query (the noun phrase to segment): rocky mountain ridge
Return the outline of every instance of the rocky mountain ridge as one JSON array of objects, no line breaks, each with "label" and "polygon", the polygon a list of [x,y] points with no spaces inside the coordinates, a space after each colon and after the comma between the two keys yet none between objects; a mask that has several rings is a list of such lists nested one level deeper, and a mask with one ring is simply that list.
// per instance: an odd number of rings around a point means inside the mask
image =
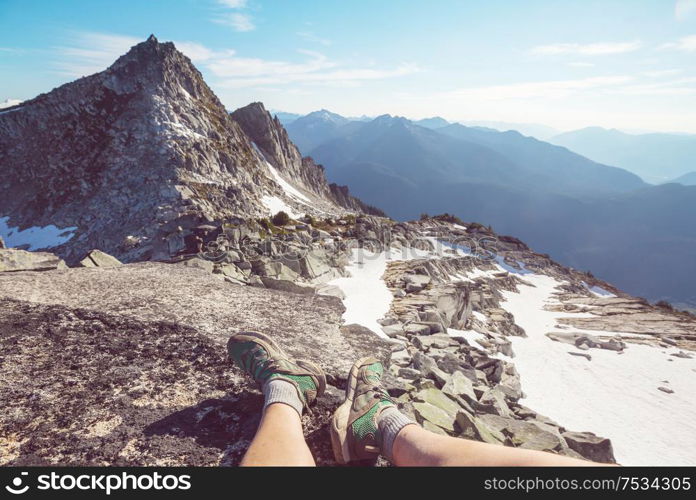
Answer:
[{"label": "rocky mountain ridge", "polygon": [[[684,355],[672,359],[689,364],[696,344],[696,318],[642,302],[585,273],[565,268],[513,238],[500,236],[477,224],[459,224],[433,219],[401,224],[379,217],[363,216],[266,228],[253,221],[224,229],[217,241],[228,243],[177,264],[143,263],[104,268],[0,273],[0,289],[3,366],[9,370],[0,391],[11,406],[0,421],[3,430],[2,463],[17,465],[57,463],[91,465],[236,465],[253,435],[263,397],[225,358],[224,341],[239,328],[269,332],[292,353],[316,359],[328,373],[329,388],[315,411],[305,417],[306,437],[319,464],[333,465],[327,427],[332,411],[339,403],[351,359],[367,353],[379,355],[388,367],[387,388],[405,412],[433,432],[605,461],[614,461],[613,436],[598,436],[581,428],[569,428],[526,404],[525,374],[517,369],[515,339],[540,334],[520,327],[519,318],[505,310],[505,294],[521,293],[530,275],[548,276],[565,284],[559,289],[560,309],[591,311],[564,326],[568,331],[549,340],[569,345],[591,361],[596,350],[626,355],[637,345],[676,348]],[[383,331],[372,331],[359,324],[345,324],[346,295],[336,279],[360,272],[358,251],[367,260],[388,251],[392,255],[381,278],[393,297],[380,323]],[[483,258],[470,250],[485,238],[496,240],[494,255]],[[47,361],[46,352],[60,342],[60,363]],[[643,336],[616,336],[617,323],[625,332],[642,332]],[[37,369],[52,376],[32,377]]]},{"label": "rocky mountain ridge", "polygon": [[304,214],[332,215],[372,210],[347,194],[343,188],[328,185],[319,166],[300,156],[279,124],[273,121],[262,105],[252,105],[236,114],[245,128],[230,116],[189,59],[178,51],[171,42],[161,44],[154,36],[137,45],[106,70],[65,85],[0,112],[0,163],[6,172],[0,183],[0,218],[8,227],[8,234],[49,227],[64,231],[65,241],[57,241],[53,250],[72,263],[88,250],[97,247],[127,261],[150,259],[157,253],[153,248],[170,230],[180,227],[189,232],[192,226],[231,217],[267,217],[282,208]]}]

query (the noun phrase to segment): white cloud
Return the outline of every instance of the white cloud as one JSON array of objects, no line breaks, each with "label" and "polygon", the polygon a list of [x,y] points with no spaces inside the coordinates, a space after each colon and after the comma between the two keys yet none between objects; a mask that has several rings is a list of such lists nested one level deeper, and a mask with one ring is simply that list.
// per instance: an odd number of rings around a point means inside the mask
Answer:
[{"label": "white cloud", "polygon": [[531,49],[531,53],[539,55],[562,55],[567,54],[587,56],[593,56],[615,54],[631,52],[639,49],[643,44],[639,41],[634,41],[630,42],[602,42],[586,44],[570,43],[561,43],[537,46]]},{"label": "white cloud", "polygon": [[662,49],[668,49],[684,51],[689,52],[696,52],[696,35],[690,35],[681,38],[675,42],[665,43],[658,48]]},{"label": "white cloud", "polygon": [[326,39],[318,36],[311,32],[297,32],[296,34],[301,38],[309,42],[313,43],[317,43],[326,46],[328,46],[332,44],[331,40]]},{"label": "white cloud", "polygon": [[568,62],[567,65],[573,67],[594,67],[595,65],[594,63],[579,61],[576,61],[572,62]]},{"label": "white cloud", "polygon": [[675,18],[679,21],[683,21],[695,14],[696,14],[696,0],[677,0],[675,4]]},{"label": "white cloud", "polygon": [[230,9],[234,12],[225,12],[212,19],[213,22],[232,27],[235,31],[242,32],[246,32],[254,30],[256,27],[254,24],[250,15],[243,13],[234,11],[246,8],[247,4],[247,0],[218,0],[217,4],[226,9]]},{"label": "white cloud", "polygon": [[[217,56],[217,53],[201,44],[196,42],[178,41],[174,41],[176,48],[183,53],[193,61],[197,63],[210,60]],[[234,51],[228,51],[229,54],[234,54]]]},{"label": "white cloud", "polygon": [[225,13],[227,14],[222,14],[212,20],[214,22],[232,27],[235,31],[244,32],[253,31],[255,27],[250,16],[246,14],[238,13]]},{"label": "white cloud", "polygon": [[[70,36],[66,45],[55,48],[57,53],[55,62],[56,66],[62,74],[72,77],[78,77],[95,73],[103,70],[110,66],[116,59],[127,52],[133,46],[144,41],[144,39],[129,36],[103,33],[87,32],[74,32]],[[175,46],[195,63],[199,63],[213,59],[217,57],[233,55],[234,51],[229,50],[216,52],[197,42],[181,41],[175,41]]]},{"label": "white cloud", "polygon": [[664,70],[646,71],[641,74],[653,78],[659,78],[667,76],[671,76],[682,73],[684,71],[680,69],[668,69]]},{"label": "white cloud", "polygon": [[[416,65],[403,63],[392,68],[352,67],[331,60],[323,54],[315,51],[303,50],[297,51],[305,57],[299,61],[271,60],[239,56],[234,49],[216,50],[194,41],[175,41],[175,46],[212,77],[210,83],[219,88],[235,88],[279,86],[295,83],[342,87],[358,85],[362,81],[384,79],[408,75],[420,71]],[[133,46],[143,41],[142,39],[121,35],[87,32],[77,32],[70,35],[69,42],[64,46],[56,47],[55,65],[62,74],[71,77],[78,77],[104,70]]]},{"label": "white cloud", "polygon": [[572,80],[558,80],[552,81],[530,82],[459,89],[440,94],[441,96],[462,99],[490,101],[539,98],[550,99],[564,98],[581,91],[592,90],[596,92],[615,86],[623,84],[632,80],[631,76],[603,76]]},{"label": "white cloud", "polygon": [[257,28],[252,21],[250,16],[246,14],[241,14],[238,12],[233,12],[228,14],[222,14],[214,19],[213,22],[232,27],[236,31],[252,31]]},{"label": "white cloud", "polygon": [[125,53],[133,46],[145,40],[139,38],[128,36],[104,33],[88,32],[74,32],[69,38],[68,45],[56,47],[57,55],[54,64],[61,74],[72,77],[80,77],[102,71],[112,64],[117,58]]},{"label": "white cloud", "polygon": [[420,69],[412,64],[402,64],[392,69],[354,68],[344,68],[338,63],[330,60],[323,54],[311,51],[298,51],[308,57],[305,61],[299,62],[277,61],[254,58],[239,57],[232,55],[220,56],[205,65],[219,79],[218,86],[229,88],[237,88],[287,84],[294,83],[305,83],[320,84],[330,86],[352,86],[361,81],[382,79],[408,75],[416,72]]},{"label": "white cloud", "polygon": [[233,9],[238,9],[246,7],[247,1],[248,0],[218,0],[218,4],[219,4],[225,7]]},{"label": "white cloud", "polygon": [[696,95],[696,77],[688,77],[675,80],[664,81],[657,83],[630,85],[625,86],[615,91],[617,93],[628,95],[675,96]]}]

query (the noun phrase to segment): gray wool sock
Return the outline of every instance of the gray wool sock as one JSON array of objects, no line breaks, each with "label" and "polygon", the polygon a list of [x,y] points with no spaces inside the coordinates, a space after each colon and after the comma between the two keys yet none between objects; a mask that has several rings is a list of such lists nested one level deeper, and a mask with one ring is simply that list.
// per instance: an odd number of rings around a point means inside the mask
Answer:
[{"label": "gray wool sock", "polygon": [[269,405],[273,403],[283,403],[295,409],[300,416],[302,416],[304,406],[299,396],[297,389],[294,384],[286,380],[278,379],[273,378],[263,386],[263,393],[265,398],[264,409]]},{"label": "gray wool sock", "polygon": [[391,406],[386,408],[379,413],[377,424],[382,437],[381,449],[382,455],[391,461],[394,442],[399,432],[407,425],[415,423],[395,407]]}]

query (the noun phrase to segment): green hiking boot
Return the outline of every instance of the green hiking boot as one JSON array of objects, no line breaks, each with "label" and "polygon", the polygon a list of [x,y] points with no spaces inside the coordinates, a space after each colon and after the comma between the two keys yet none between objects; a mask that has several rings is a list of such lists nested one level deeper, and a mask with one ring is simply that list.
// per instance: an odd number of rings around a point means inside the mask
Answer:
[{"label": "green hiking boot", "polygon": [[278,379],[288,381],[294,385],[305,408],[311,405],[324,393],[326,386],[326,378],[322,369],[310,361],[302,360],[292,360],[286,354],[270,337],[258,332],[240,332],[230,337],[227,346],[229,356],[234,363],[248,374],[262,387],[269,379]]},{"label": "green hiking boot", "polygon": [[353,366],[349,375],[346,391],[346,400],[338,407],[333,416],[331,424],[332,445],[336,461],[342,464],[354,461],[372,459],[376,458],[381,453],[382,437],[377,424],[379,414],[385,409],[396,405],[381,384],[384,369],[381,363],[376,358],[366,357],[357,361]]}]

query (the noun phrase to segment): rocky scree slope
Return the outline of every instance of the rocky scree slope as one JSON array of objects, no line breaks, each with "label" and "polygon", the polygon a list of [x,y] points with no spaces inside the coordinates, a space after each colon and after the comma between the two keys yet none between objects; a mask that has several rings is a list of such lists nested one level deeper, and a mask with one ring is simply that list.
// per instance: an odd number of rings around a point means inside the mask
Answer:
[{"label": "rocky scree slope", "polygon": [[[405,411],[425,427],[439,433],[605,461],[614,461],[610,440],[579,429],[570,430],[520,403],[525,388],[514,364],[509,338],[527,334],[501,306],[501,293],[519,287],[522,278],[499,270],[494,263],[479,263],[451,248],[435,258],[390,262],[383,277],[394,298],[389,312],[381,321],[388,340],[359,325],[344,325],[341,291],[325,284],[329,278],[343,275],[356,240],[398,249],[430,247],[436,239],[461,241],[461,236],[497,236],[475,223],[466,228],[434,220],[398,224],[379,217],[334,220],[332,226],[295,228],[295,250],[304,240],[311,258],[295,264],[286,255],[287,233],[254,234],[252,225],[233,227],[230,236],[244,233],[259,244],[252,253],[241,247],[230,248],[230,257],[216,262],[197,257],[177,264],[142,263],[117,266],[0,273],[0,336],[3,376],[0,392],[8,407],[0,418],[0,462],[9,465],[71,464],[82,465],[236,465],[256,431],[262,394],[226,359],[224,344],[233,332],[249,329],[270,333],[293,355],[317,360],[328,373],[329,389],[313,412],[304,417],[306,436],[319,464],[333,465],[328,430],[329,417],[340,402],[350,364],[362,355],[377,355],[388,366],[386,385]],[[623,313],[627,326],[635,313],[651,315],[661,330],[670,325],[683,330],[655,336],[655,342],[677,342],[685,349],[693,349],[693,318],[640,303],[601,281],[558,265],[514,238],[498,237],[500,258],[512,269],[529,269],[560,277],[572,284],[565,292],[584,297],[587,303],[599,303],[587,286],[599,286],[617,294],[610,309],[597,315],[596,325]],[[621,349],[621,339],[584,339],[595,348]],[[477,330],[481,335],[476,342],[464,335],[452,335],[452,330]],[[452,281],[452,274],[481,273],[481,279]],[[331,249],[326,238],[311,237],[314,231],[330,234]]]},{"label": "rocky scree slope", "polygon": [[[630,296],[586,273],[561,266],[545,255],[536,253],[514,238],[498,236],[477,224],[452,226],[433,219],[408,224],[428,241],[450,242],[434,257],[389,262],[384,278],[393,296],[390,311],[380,322],[384,333],[402,343],[403,348],[392,355],[391,374],[414,380],[400,387],[402,402],[414,405],[416,418],[425,426],[452,435],[468,435],[490,442],[562,452],[566,447],[594,460],[607,461],[612,452],[608,442],[590,433],[571,432],[560,423],[536,412],[547,412],[571,418],[562,407],[572,406],[577,414],[572,420],[575,427],[607,430],[604,436],[619,444],[620,459],[633,464],[687,464],[693,457],[677,435],[689,435],[693,384],[680,378],[693,379],[696,338],[696,316]],[[497,237],[497,256],[493,259],[475,259],[461,241],[480,239]],[[545,301],[538,305],[533,297],[550,282],[556,284]],[[549,316],[552,321],[528,321]],[[635,432],[643,436],[636,444]],[[530,346],[542,346],[536,351],[530,351]],[[522,305],[515,310],[510,301]]]}]

